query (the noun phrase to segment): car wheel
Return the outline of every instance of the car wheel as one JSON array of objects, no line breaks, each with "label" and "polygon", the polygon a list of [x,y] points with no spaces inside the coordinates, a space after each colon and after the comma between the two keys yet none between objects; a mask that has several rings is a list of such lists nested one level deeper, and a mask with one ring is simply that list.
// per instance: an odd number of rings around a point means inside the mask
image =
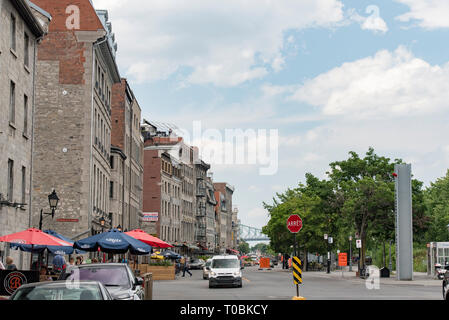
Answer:
[{"label": "car wheel", "polygon": [[214,288],[214,286],[209,283],[209,288]]}]

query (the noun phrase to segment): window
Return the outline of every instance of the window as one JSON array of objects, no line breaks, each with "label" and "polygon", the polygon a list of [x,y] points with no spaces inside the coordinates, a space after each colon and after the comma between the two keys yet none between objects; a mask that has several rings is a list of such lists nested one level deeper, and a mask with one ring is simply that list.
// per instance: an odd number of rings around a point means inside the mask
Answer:
[{"label": "window", "polygon": [[27,33],[25,33],[24,36],[24,62],[25,66],[29,67],[29,37]]},{"label": "window", "polygon": [[110,165],[111,169],[114,169],[114,156],[110,156]]},{"label": "window", "polygon": [[12,80],[10,83],[10,112],[9,119],[10,123],[15,123],[15,84]]},{"label": "window", "polygon": [[114,182],[112,181],[110,181],[110,199],[113,199],[114,189]]},{"label": "window", "polygon": [[24,97],[24,125],[23,132],[26,136],[28,133],[28,98],[25,94]]},{"label": "window", "polygon": [[24,204],[25,204],[26,196],[26,169],[23,165],[22,167],[22,188],[21,203]]},{"label": "window", "polygon": [[8,171],[7,190],[7,199],[9,202],[13,202],[13,196],[14,178],[14,161],[10,159],[8,161]]},{"label": "window", "polygon": [[14,15],[11,15],[10,36],[10,43],[11,49],[15,51],[16,49],[16,19]]}]

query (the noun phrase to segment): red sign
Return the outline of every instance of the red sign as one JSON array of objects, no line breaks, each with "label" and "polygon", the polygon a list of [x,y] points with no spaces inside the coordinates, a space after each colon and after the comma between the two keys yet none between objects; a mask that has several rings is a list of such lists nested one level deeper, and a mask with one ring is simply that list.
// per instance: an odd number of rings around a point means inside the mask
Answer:
[{"label": "red sign", "polygon": [[293,215],[291,216],[290,216],[287,222],[287,227],[291,233],[299,233],[299,232],[302,228],[303,225],[302,220],[298,215]]},{"label": "red sign", "polygon": [[79,222],[79,219],[57,219],[57,222]]},{"label": "red sign", "polygon": [[338,258],[338,262],[340,267],[347,266],[347,253],[340,253]]}]

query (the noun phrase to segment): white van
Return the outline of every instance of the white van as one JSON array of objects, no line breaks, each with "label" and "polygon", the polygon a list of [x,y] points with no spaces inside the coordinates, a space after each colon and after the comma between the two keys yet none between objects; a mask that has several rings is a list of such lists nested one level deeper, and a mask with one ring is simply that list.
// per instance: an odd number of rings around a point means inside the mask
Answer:
[{"label": "white van", "polygon": [[211,261],[209,277],[209,289],[220,285],[231,285],[240,288],[242,287],[242,271],[241,263],[237,256],[233,255],[227,255],[223,256],[214,256]]}]

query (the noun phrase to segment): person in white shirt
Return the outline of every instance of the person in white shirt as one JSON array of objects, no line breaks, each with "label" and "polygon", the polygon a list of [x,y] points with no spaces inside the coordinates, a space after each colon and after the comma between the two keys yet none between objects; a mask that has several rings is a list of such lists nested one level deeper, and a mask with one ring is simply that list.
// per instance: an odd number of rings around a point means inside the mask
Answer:
[{"label": "person in white shirt", "polygon": [[0,261],[0,270],[5,270],[6,269],[1,260]]}]

